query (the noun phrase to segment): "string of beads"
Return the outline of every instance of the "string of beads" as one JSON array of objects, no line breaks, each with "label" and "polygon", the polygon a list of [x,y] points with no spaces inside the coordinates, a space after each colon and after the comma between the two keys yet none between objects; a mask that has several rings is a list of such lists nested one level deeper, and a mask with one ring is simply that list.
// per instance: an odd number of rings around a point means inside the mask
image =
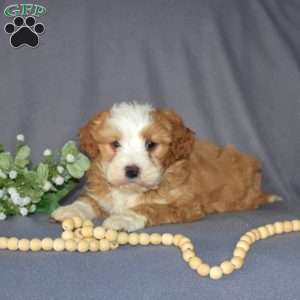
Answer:
[{"label": "string of beads", "polygon": [[265,239],[275,235],[300,231],[300,219],[277,222],[258,227],[251,230],[242,235],[240,239],[236,244],[234,249],[232,258],[224,261],[219,265],[211,266],[204,262],[201,257],[196,255],[193,243],[188,237],[181,234],[176,234],[166,233],[162,234],[156,233],[135,233],[119,232],[99,226],[95,226],[90,220],[83,220],[79,217],[73,217],[62,222],[63,231],[60,238],[53,239],[49,237],[41,239],[36,238],[30,239],[11,237],[0,237],[0,249],[7,249],[13,251],[31,251],[35,252],[40,251],[67,251],[72,252],[77,251],[83,253],[89,251],[93,252],[115,250],[121,245],[154,245],[175,246],[181,251],[183,260],[189,265],[189,267],[202,277],[209,277],[214,280],[221,279],[224,275],[228,275],[242,268],[247,254],[251,247],[256,241]]}]

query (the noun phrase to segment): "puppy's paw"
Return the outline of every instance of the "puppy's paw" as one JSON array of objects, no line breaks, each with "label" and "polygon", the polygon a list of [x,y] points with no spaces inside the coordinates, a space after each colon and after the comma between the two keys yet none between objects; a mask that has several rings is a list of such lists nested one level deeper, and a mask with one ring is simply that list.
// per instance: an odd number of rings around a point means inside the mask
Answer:
[{"label": "puppy's paw", "polygon": [[75,202],[69,205],[57,208],[53,213],[52,211],[51,217],[55,220],[60,222],[64,220],[64,219],[71,218],[77,216],[81,217],[83,219],[92,219],[93,215],[87,210],[89,209],[90,211],[90,207],[85,207],[88,205],[85,203],[79,202]]},{"label": "puppy's paw", "polygon": [[130,232],[135,231],[141,229],[145,227],[145,218],[141,216],[133,215],[113,215],[104,220],[103,225],[106,228],[117,230],[124,230]]}]

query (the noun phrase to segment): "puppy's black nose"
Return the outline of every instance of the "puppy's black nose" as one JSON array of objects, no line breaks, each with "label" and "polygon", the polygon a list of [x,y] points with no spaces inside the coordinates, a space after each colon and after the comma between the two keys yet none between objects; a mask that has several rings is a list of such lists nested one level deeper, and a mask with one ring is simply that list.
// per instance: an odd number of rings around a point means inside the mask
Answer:
[{"label": "puppy's black nose", "polygon": [[131,179],[138,177],[138,176],[140,172],[140,170],[138,166],[134,165],[129,165],[131,166],[127,166],[125,167],[125,171],[126,177],[127,177]]}]

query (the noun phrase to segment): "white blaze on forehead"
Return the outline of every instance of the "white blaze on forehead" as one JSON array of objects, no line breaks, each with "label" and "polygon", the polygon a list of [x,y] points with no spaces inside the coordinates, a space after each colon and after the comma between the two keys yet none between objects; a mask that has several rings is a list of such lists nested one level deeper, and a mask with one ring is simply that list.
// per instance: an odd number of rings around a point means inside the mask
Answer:
[{"label": "white blaze on forehead", "polygon": [[110,111],[111,115],[109,123],[121,131],[124,131],[124,129],[134,130],[141,129],[147,126],[151,123],[151,119],[150,112],[153,111],[153,107],[148,104],[141,104],[133,102],[127,103],[123,102],[123,103],[113,105]]},{"label": "white blaze on forehead", "polygon": [[150,114],[153,109],[152,105],[146,104],[140,104],[133,102],[131,103],[124,103],[116,104],[112,107],[110,111],[111,115],[108,121],[111,126],[121,132],[122,136],[121,141],[123,140],[128,146],[137,146],[137,140],[141,140],[139,134],[142,130],[144,128],[150,125],[151,121],[151,116]]}]

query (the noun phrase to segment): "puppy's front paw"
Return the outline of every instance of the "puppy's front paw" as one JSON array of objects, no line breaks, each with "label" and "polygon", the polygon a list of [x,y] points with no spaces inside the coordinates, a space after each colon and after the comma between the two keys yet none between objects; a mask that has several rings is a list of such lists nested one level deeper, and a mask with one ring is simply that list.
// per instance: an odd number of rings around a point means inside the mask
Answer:
[{"label": "puppy's front paw", "polygon": [[119,230],[124,230],[130,232],[138,230],[144,228],[145,224],[145,218],[141,216],[129,215],[113,215],[109,217],[103,222],[103,226],[110,229]]},{"label": "puppy's front paw", "polygon": [[52,211],[51,217],[57,221],[61,222],[62,221],[65,219],[70,218],[77,216],[81,217],[83,219],[91,219],[91,215],[87,214],[83,206],[84,203],[75,202],[75,203],[57,208],[53,213]]}]

